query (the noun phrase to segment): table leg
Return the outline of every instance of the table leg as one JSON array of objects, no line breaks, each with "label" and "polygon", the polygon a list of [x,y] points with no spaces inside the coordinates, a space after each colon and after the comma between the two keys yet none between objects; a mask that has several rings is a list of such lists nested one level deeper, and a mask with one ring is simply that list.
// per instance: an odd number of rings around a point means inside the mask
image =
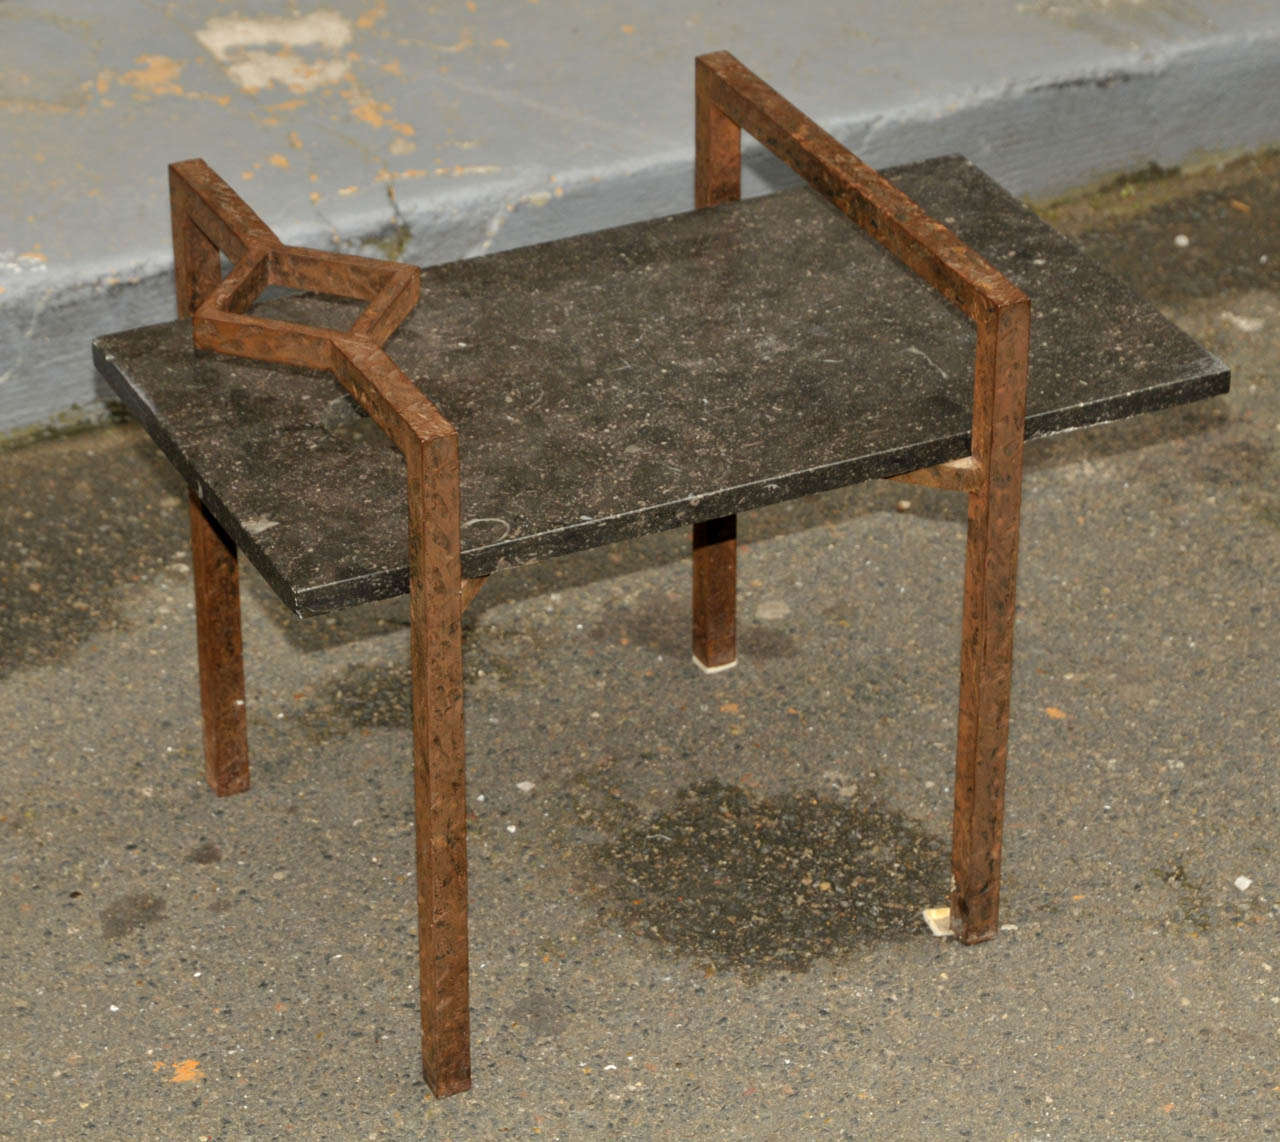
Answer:
[{"label": "table leg", "polygon": [[736,514],[694,524],[692,536],[693,575],[692,594],[693,632],[693,655],[696,663],[706,672],[725,670],[736,665]]},{"label": "table leg", "polygon": [[236,545],[209,514],[194,493],[189,494],[189,505],[206,774],[209,784],[219,796],[243,792],[250,787]]},{"label": "table leg", "polygon": [[411,583],[410,595],[417,890],[418,897],[423,1074],[437,1098],[470,1089],[470,1062],[465,765],[461,639],[459,473],[456,434],[413,443],[406,451],[409,479]]},{"label": "table leg", "polygon": [[951,899],[951,929],[961,942],[971,944],[992,938],[998,930],[1006,758],[1008,741],[1029,319],[1026,301],[993,311],[980,321],[975,388],[973,451],[984,476],[981,488],[970,493],[961,658],[961,687],[956,770],[952,865],[955,884]]}]

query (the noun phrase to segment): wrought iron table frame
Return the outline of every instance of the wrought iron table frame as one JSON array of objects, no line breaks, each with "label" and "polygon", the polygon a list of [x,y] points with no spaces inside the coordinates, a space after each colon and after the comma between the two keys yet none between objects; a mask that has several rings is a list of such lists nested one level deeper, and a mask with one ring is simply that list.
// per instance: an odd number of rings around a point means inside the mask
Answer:
[{"label": "wrought iron table frame", "polygon": [[[423,1064],[425,1078],[438,1097],[470,1086],[466,852],[461,615],[484,581],[461,575],[458,434],[382,348],[418,300],[418,270],[413,266],[286,246],[203,160],[189,160],[169,168],[178,316],[191,318],[196,347],[268,362],[329,370],[403,453],[408,479],[413,749]],[[696,205],[701,209],[740,197],[741,131],[750,133],[969,318],[977,330],[970,457],[897,477],[969,495],[950,906],[952,931],[964,944],[987,940],[997,932],[1030,311],[1027,297],[991,265],[730,55],[719,51],[696,60]],[[209,783],[220,796],[247,790],[249,774],[236,545],[192,490],[190,510],[206,770]],[[736,515],[725,515],[693,525],[693,652],[705,669],[722,669],[735,663]],[[262,318],[249,311],[268,284],[365,300],[367,309],[347,332]],[[233,264],[224,278],[221,255]]]}]

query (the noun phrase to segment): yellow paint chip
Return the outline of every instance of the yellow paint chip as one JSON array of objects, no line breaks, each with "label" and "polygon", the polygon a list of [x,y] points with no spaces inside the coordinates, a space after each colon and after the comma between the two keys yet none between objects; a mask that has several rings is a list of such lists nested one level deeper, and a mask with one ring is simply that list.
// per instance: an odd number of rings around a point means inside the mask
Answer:
[{"label": "yellow paint chip", "polygon": [[1045,708],[1045,713],[1051,718],[1057,720],[1066,719],[1068,715],[1062,710],[1053,706],[1049,706]]},{"label": "yellow paint chip", "polygon": [[[391,108],[388,103],[377,101],[370,97],[366,97],[357,101],[352,101],[351,112],[354,117],[376,128],[384,125],[384,114],[390,112]],[[353,93],[343,93],[351,100]]]},{"label": "yellow paint chip", "polygon": [[301,138],[296,131],[290,131],[288,135],[289,145],[295,149],[302,149],[303,145]]},{"label": "yellow paint chip", "polygon": [[416,144],[408,139],[401,137],[392,140],[389,145],[389,150],[392,155],[404,155],[412,153],[416,150]]},{"label": "yellow paint chip", "polygon": [[309,192],[309,200],[313,203],[317,203],[320,201],[321,197],[320,193],[316,191]]},{"label": "yellow paint chip", "polygon": [[287,169],[290,164],[288,158],[282,154],[274,153],[269,158],[270,165],[282,169]]},{"label": "yellow paint chip", "polygon": [[351,185],[339,189],[337,193],[341,196],[349,196],[355,194],[359,189],[359,185]]},{"label": "yellow paint chip", "polygon": [[176,1083],[195,1081],[205,1077],[200,1070],[201,1064],[197,1059],[187,1059],[180,1062],[173,1064],[174,1073],[168,1081]]},{"label": "yellow paint chip", "polygon": [[395,58],[381,65],[383,71],[396,76],[401,76],[403,72],[400,62]]},{"label": "yellow paint chip", "polygon": [[506,49],[510,47],[510,43],[503,38],[496,38],[491,41],[491,46],[500,49]]},{"label": "yellow paint chip", "polygon": [[625,24],[621,26],[621,31],[626,35],[632,35],[635,31],[635,25]]},{"label": "yellow paint chip", "polygon": [[158,1073],[171,1069],[173,1073],[168,1077],[168,1082],[182,1083],[205,1079],[205,1075],[201,1070],[201,1062],[196,1059],[187,1059],[179,1062],[171,1063],[160,1061],[153,1061],[153,1072]]},{"label": "yellow paint chip", "polygon": [[[438,166],[432,173],[437,176],[458,177],[476,174],[487,174],[500,172],[502,168],[497,165],[480,164],[466,165],[456,164],[452,167],[444,166]],[[507,210],[512,213],[515,209],[515,203],[507,203]],[[536,195],[527,196],[521,201],[533,201]]]},{"label": "yellow paint chip", "polygon": [[379,0],[373,7],[368,9],[356,19],[356,26],[362,30],[366,30],[372,27],[387,15],[387,5],[386,0]]},{"label": "yellow paint chip", "polygon": [[119,79],[122,84],[136,88],[141,92],[158,95],[165,94],[184,94],[183,89],[176,81],[181,72],[183,65],[180,61],[161,55],[141,55],[135,61],[140,67],[122,74]]}]

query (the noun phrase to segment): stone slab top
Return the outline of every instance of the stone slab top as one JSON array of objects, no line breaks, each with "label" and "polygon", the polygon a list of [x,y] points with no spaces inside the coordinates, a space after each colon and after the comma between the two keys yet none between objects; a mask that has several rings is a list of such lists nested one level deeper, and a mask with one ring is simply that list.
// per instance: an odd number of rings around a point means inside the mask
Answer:
[{"label": "stone slab top", "polygon": [[[457,428],[461,443],[462,575],[476,578],[501,568],[964,457],[969,447],[975,333],[967,319],[815,193],[802,188],[687,213],[425,269],[418,306],[385,348]],[[409,578],[404,460],[330,376],[195,351],[189,321],[177,321],[98,338],[93,347],[98,369],[288,606],[301,615],[407,593]],[[1030,295],[1032,311],[1027,437],[1081,427],[1226,392],[1228,369],[962,157],[947,157],[885,171],[888,177]],[[331,298],[295,295],[264,299],[254,311],[325,326],[349,324],[356,312]]]}]

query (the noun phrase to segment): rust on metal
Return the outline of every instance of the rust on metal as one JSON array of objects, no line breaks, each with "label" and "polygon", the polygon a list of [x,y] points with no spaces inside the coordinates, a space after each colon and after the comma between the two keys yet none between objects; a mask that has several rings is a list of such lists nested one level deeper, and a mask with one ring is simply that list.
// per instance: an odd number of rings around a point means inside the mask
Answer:
[{"label": "rust on metal", "polygon": [[911,200],[726,51],[697,57],[695,90],[735,123],[762,143],[903,262],[974,319],[983,309],[1012,302],[1023,296],[1000,272]]},{"label": "rust on metal", "polygon": [[692,530],[693,564],[692,608],[693,614],[693,655],[698,664],[706,671],[724,670],[736,663],[736,576],[737,516],[730,515],[695,524]]},{"label": "rust on metal", "polygon": [[[465,589],[478,590],[479,579],[463,585],[461,572],[457,432],[381,348],[416,303],[420,278],[416,267],[286,246],[201,159],[169,168],[179,314],[192,317],[195,346],[255,360],[329,370],[404,454],[408,479],[413,733],[423,1074],[437,1097],[470,1087],[469,1004],[464,752],[461,660],[461,618]],[[192,492],[191,509],[207,770],[217,792],[236,792],[248,786],[236,549]],[[328,329],[254,316],[251,307],[269,284],[366,301],[366,308],[349,331]],[[223,280],[220,252],[234,263]]]},{"label": "rust on metal", "polygon": [[261,218],[200,158],[170,165],[171,213],[181,216],[197,228],[210,243],[233,261],[239,261],[250,245],[279,245],[278,239]]},{"label": "rust on metal", "polygon": [[[697,523],[692,530],[692,651],[695,662],[705,671],[727,670],[737,662],[736,641],[737,515],[727,516]],[[741,129],[715,102],[703,87],[700,64],[695,63],[695,206],[701,209],[740,199]]]},{"label": "rust on metal", "polygon": [[985,473],[984,486],[970,495],[962,631],[960,705],[958,725],[952,867],[955,884],[951,899],[951,927],[963,944],[991,939],[998,931],[1005,772],[1007,755],[1030,313],[1025,297],[979,319],[974,389],[973,456]]},{"label": "rust on metal", "polygon": [[[169,168],[178,314],[191,317],[197,347],[259,360],[329,370],[403,453],[408,478],[413,735],[423,1072],[436,1096],[456,1093],[470,1086],[467,885],[461,614],[483,581],[461,578],[458,439],[452,426],[381,348],[418,300],[416,267],[286,246],[201,159]],[[696,60],[696,202],[706,208],[739,197],[741,130],[757,137],[886,248],[963,310],[977,325],[971,458],[902,476],[970,494],[953,851],[952,929],[964,943],[994,935],[997,924],[1029,320],[1028,300],[989,264],[726,52]],[[191,510],[207,770],[219,793],[248,787],[236,548],[193,492]],[[726,516],[694,527],[694,652],[706,666],[722,665],[734,655],[736,516]],[[269,284],[360,299],[366,307],[349,331],[321,328],[254,316],[253,304]],[[220,254],[233,263],[224,281]]]},{"label": "rust on metal", "polygon": [[459,473],[457,435],[450,430],[405,451],[411,489],[409,504],[411,584],[410,588],[413,736],[423,1075],[439,1097],[470,1088],[465,765],[462,679]]},{"label": "rust on metal", "polygon": [[189,496],[191,540],[206,775],[209,785],[220,797],[246,791],[250,784],[240,612],[238,564],[235,544],[209,514],[193,492]]},{"label": "rust on metal", "polygon": [[699,56],[695,63],[698,206],[737,197],[738,129],[748,131],[908,267],[972,319],[978,333],[973,385],[972,456],[897,477],[909,482],[965,491],[970,497],[964,597],[952,864],[956,886],[951,899],[952,929],[965,944],[989,939],[998,929],[999,884],[1007,743],[1030,308],[1026,295],[972,249],[727,52]]}]

